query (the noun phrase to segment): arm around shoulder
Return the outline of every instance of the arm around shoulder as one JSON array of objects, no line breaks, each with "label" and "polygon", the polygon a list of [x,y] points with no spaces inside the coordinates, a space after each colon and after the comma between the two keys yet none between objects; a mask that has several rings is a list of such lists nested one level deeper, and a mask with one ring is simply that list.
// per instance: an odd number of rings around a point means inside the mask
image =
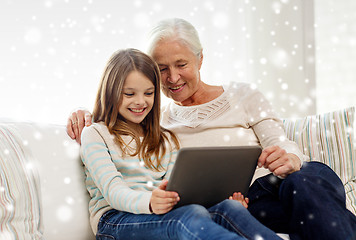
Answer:
[{"label": "arm around shoulder", "polygon": [[90,126],[92,123],[92,116],[90,112],[88,110],[84,109],[76,109],[78,110],[72,112],[69,117],[67,121],[66,129],[67,133],[72,139],[77,141],[80,145],[81,141],[81,134],[84,127],[85,126]]}]

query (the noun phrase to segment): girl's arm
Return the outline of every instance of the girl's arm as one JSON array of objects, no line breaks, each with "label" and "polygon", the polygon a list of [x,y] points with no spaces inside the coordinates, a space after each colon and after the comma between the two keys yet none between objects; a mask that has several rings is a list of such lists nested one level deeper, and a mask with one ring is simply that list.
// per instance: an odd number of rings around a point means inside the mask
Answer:
[{"label": "girl's arm", "polygon": [[94,187],[98,188],[102,196],[96,196],[98,201],[103,198],[114,208],[118,210],[134,213],[151,213],[149,209],[149,204],[152,192],[138,191],[133,190],[128,187],[121,173],[117,169],[111,158],[110,149],[101,134],[105,135],[105,131],[97,130],[104,127],[97,124],[95,124],[91,126],[83,129],[81,141],[82,141],[81,152],[82,160],[90,175],[95,185]]}]

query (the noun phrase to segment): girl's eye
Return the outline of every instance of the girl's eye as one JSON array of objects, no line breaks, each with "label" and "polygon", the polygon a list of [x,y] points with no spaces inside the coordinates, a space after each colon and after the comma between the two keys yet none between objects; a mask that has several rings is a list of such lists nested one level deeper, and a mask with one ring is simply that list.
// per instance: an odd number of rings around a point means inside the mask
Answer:
[{"label": "girl's eye", "polygon": [[131,93],[124,93],[125,96],[133,96],[135,94]]},{"label": "girl's eye", "polygon": [[145,95],[150,96],[154,94],[154,92],[149,92],[145,93]]}]

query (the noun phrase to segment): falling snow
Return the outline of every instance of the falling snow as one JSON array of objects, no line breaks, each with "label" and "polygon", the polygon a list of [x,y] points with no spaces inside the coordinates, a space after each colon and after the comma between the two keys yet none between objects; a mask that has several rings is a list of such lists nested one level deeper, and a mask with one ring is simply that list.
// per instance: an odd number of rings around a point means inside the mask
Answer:
[{"label": "falling snow", "polygon": [[223,138],[224,142],[230,142],[231,139],[229,135],[224,135]]},{"label": "falling snow", "polygon": [[67,141],[63,142],[63,145],[66,146],[66,152],[67,156],[71,157],[72,158],[76,158],[80,147],[80,145],[73,141]]},{"label": "falling snow", "polygon": [[262,236],[258,235],[257,235],[253,238],[256,240],[264,240],[264,238]]},{"label": "falling snow", "polygon": [[[18,1],[1,1],[0,6],[2,11],[0,24],[5,33],[2,37],[0,64],[2,70],[0,74],[1,96],[8,101],[1,101],[2,114],[6,117],[31,119],[42,122],[54,122],[64,124],[69,111],[78,106],[92,108],[97,84],[104,64],[111,53],[119,48],[134,47],[145,50],[145,34],[154,23],[165,17],[182,17],[192,22],[198,29],[204,48],[203,80],[209,83],[216,84],[232,81],[240,81],[255,82],[257,87],[263,90],[280,113],[286,116],[306,115],[314,112],[317,105],[319,112],[356,104],[354,98],[355,81],[353,81],[355,63],[342,61],[344,59],[354,59],[356,43],[356,31],[354,27],[356,3],[350,0],[341,5],[334,0],[329,0],[326,5],[322,0],[315,1],[315,22],[309,24],[309,31],[315,31],[316,39],[308,39],[303,31],[307,26],[300,25],[305,10],[298,2],[289,0],[249,1],[226,1],[222,5],[210,0],[186,1],[188,4],[172,3],[156,0],[149,4],[144,1],[127,1],[113,2],[105,7],[98,1],[57,1],[47,0],[29,4],[26,8]],[[299,97],[292,99],[284,98],[293,93]],[[186,4],[192,7],[189,13],[183,9]],[[315,84],[321,80],[328,81],[328,84]],[[314,101],[317,96],[324,101]],[[4,85],[5,81],[13,83]],[[315,81],[314,70],[317,72]]]},{"label": "falling snow", "polygon": [[71,178],[69,177],[65,177],[63,181],[64,181],[65,184],[70,184],[71,182]]},{"label": "falling snow", "polygon": [[56,212],[56,216],[59,220],[63,222],[67,222],[71,220],[73,215],[72,211],[69,206],[64,205],[63,206],[59,206]]},{"label": "falling snow", "polygon": [[148,187],[152,187],[153,186],[153,182],[152,181],[148,181],[147,184]]}]

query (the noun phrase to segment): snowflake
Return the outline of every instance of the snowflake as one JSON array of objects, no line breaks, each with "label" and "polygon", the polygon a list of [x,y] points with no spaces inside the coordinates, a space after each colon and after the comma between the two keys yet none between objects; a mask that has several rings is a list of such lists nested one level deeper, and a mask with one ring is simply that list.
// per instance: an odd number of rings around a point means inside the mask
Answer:
[{"label": "snowflake", "polygon": [[73,214],[71,209],[67,206],[61,206],[57,209],[56,214],[57,217],[60,221],[67,222],[71,219],[72,219]]},{"label": "snowflake", "polygon": [[6,207],[7,211],[12,212],[14,210],[14,206],[11,204],[7,204]]},{"label": "snowflake", "polygon": [[7,149],[5,149],[4,152],[5,155],[9,155],[10,151]]},{"label": "snowflake", "polygon": [[229,142],[230,140],[230,136],[229,135],[225,135],[223,138],[225,142]]},{"label": "snowflake", "polygon": [[228,23],[229,25],[229,20],[226,14],[222,13],[218,13],[213,16],[213,20],[212,20],[215,27],[219,28],[223,28],[227,27]]},{"label": "snowflake", "polygon": [[65,177],[63,181],[64,181],[65,184],[70,184],[71,182],[71,178],[69,177]]},{"label": "snowflake", "polygon": [[263,240],[264,238],[262,236],[258,235],[256,235],[254,239],[257,240]]},{"label": "snowflake", "polygon": [[39,29],[35,27],[30,27],[32,28],[28,28],[25,33],[24,39],[27,44],[31,44],[31,45],[40,43],[42,38],[42,34],[40,30]]}]

